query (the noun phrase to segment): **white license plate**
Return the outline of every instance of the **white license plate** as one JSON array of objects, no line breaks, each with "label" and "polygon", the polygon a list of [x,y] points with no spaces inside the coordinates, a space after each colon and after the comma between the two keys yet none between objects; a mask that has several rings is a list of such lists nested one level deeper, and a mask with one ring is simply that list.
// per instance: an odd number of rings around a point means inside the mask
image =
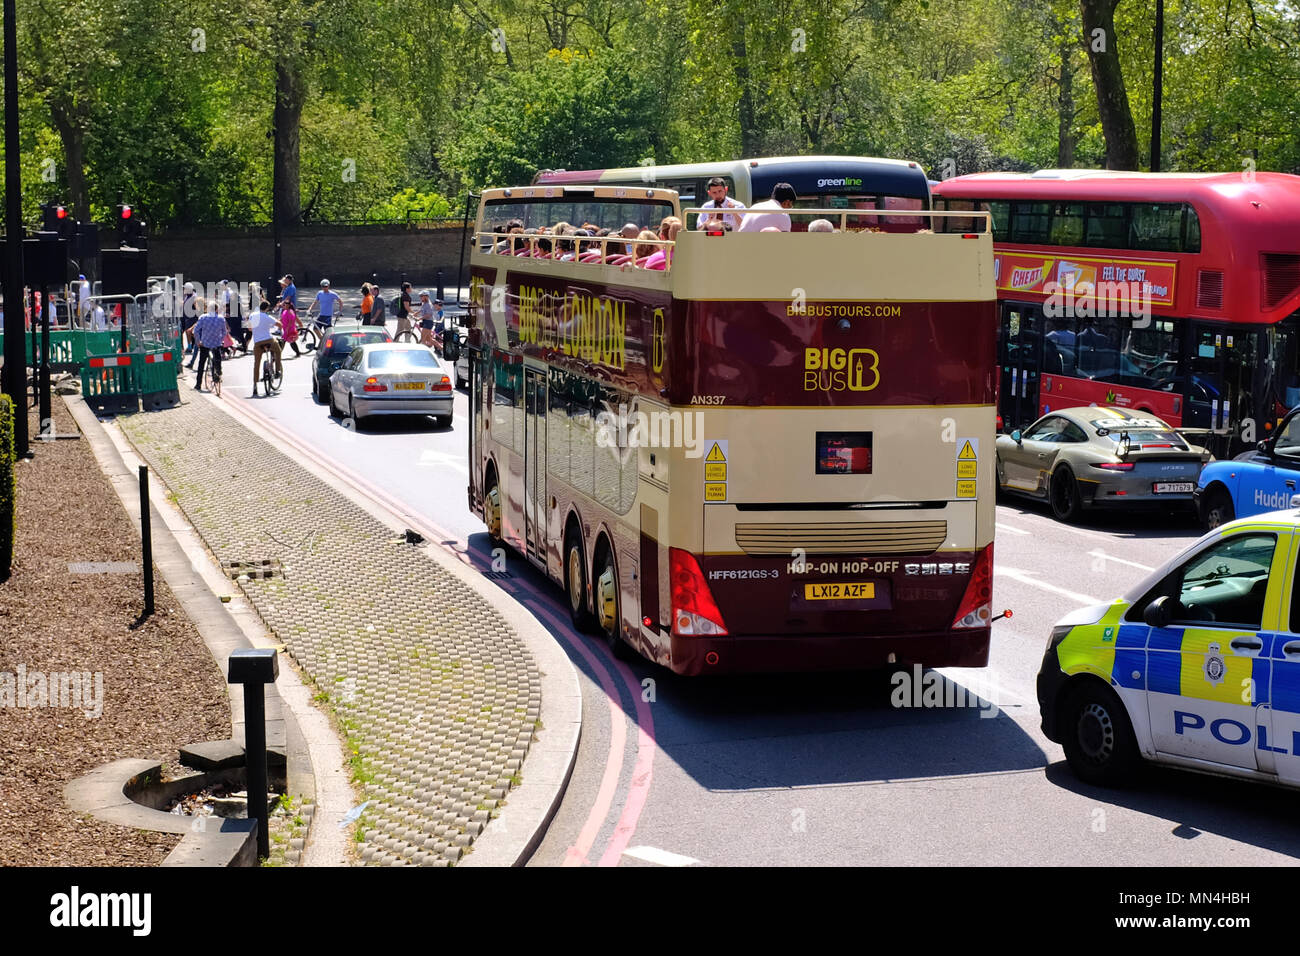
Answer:
[{"label": "white license plate", "polygon": [[1158,482],[1153,484],[1153,493],[1157,494],[1168,493],[1192,493],[1195,488],[1195,482]]}]

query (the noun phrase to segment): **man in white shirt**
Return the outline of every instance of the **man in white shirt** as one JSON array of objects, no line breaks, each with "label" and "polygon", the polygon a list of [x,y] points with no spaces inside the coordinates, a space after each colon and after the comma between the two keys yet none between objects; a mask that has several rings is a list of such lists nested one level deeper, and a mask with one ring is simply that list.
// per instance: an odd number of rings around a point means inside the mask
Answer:
[{"label": "man in white shirt", "polygon": [[90,299],[92,295],[92,290],[91,283],[87,280],[85,274],[78,275],[78,314],[83,320],[89,313],[91,309]]},{"label": "man in white shirt", "polygon": [[774,227],[783,232],[788,232],[792,229],[790,215],[783,213],[771,213],[756,215],[752,211],[761,210],[791,209],[798,197],[794,189],[789,183],[777,183],[773,190],[771,199],[763,202],[757,203],[745,217],[739,228],[738,232],[760,232],[767,228]]},{"label": "man in white shirt", "polygon": [[280,344],[272,335],[277,321],[258,306],[248,317],[254,347],[253,356],[254,381],[252,397],[258,397],[257,387],[261,369],[262,356],[267,353],[273,354],[277,371],[282,374],[282,368]]},{"label": "man in white shirt", "polygon": [[96,331],[106,331],[108,327],[106,316],[103,306],[99,303],[95,303],[93,309],[93,326]]},{"label": "man in white shirt", "polygon": [[[720,177],[712,177],[707,186],[707,191],[711,199],[701,205],[700,209],[745,209],[744,204],[727,196],[728,188],[726,181]],[[711,216],[702,214],[697,218],[696,229],[704,229],[709,222],[723,221],[729,222],[733,232],[740,227],[742,214],[725,213]]]}]

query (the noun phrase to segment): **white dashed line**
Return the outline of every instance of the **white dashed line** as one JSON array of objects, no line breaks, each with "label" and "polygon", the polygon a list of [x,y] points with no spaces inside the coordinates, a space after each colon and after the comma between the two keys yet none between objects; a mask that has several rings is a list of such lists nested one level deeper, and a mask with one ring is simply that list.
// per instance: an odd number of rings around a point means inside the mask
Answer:
[{"label": "white dashed line", "polygon": [[1095,605],[1104,603],[1098,599],[1062,588],[1037,580],[1031,572],[1008,568],[995,566],[994,575],[1003,575],[1024,584],[1066,597],[1085,605]]}]

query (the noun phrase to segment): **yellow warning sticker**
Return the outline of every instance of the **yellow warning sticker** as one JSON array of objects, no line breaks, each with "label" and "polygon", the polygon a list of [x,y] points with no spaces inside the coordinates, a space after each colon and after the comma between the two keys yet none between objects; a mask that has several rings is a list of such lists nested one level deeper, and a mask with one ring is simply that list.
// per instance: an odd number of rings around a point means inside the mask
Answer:
[{"label": "yellow warning sticker", "polygon": [[977,470],[977,462],[972,460],[959,460],[957,463],[957,478],[962,479],[972,479],[976,478]]},{"label": "yellow warning sticker", "polygon": [[977,460],[978,454],[976,447],[973,447],[971,439],[965,439],[957,456],[957,461],[973,461]]},{"label": "yellow warning sticker", "polygon": [[705,459],[706,462],[726,462],[726,454],[721,442],[714,442],[710,450]]},{"label": "yellow warning sticker", "polygon": [[977,482],[974,480],[957,480],[957,498],[976,498],[976,488]]},{"label": "yellow warning sticker", "polygon": [[704,486],[706,501],[726,501],[726,482],[706,482]]},{"label": "yellow warning sticker", "polygon": [[727,464],[724,462],[706,462],[705,467],[705,481],[721,481],[725,482],[727,478]]}]

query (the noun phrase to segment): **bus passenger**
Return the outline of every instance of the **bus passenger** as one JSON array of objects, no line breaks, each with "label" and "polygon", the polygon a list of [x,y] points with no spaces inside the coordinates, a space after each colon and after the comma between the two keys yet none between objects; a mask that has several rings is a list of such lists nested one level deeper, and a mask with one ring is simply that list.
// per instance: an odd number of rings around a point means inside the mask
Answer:
[{"label": "bus passenger", "polygon": [[[744,209],[744,204],[727,196],[728,187],[726,181],[720,177],[714,177],[707,183],[707,191],[711,199],[701,205],[700,209]],[[700,215],[696,224],[696,229],[703,229],[708,223],[721,221],[728,223],[734,231],[740,224],[741,214],[719,214],[710,216]]]},{"label": "bus passenger", "polygon": [[[788,232],[792,229],[789,215],[785,213],[772,213],[757,215],[752,212],[745,215],[738,232],[755,232],[762,231],[767,227],[775,227],[783,232]],[[755,211],[783,209],[787,210],[793,207],[798,197],[796,191],[789,183],[777,183],[773,190],[771,199],[756,204],[751,209]]]},{"label": "bus passenger", "polygon": [[828,233],[833,233],[837,231],[833,224],[828,220],[823,218],[815,220],[809,224],[807,231],[811,233],[815,232]]},{"label": "bus passenger", "polygon": [[[648,258],[644,265],[646,269],[665,271],[671,263],[673,246],[661,246],[655,253]],[[683,225],[680,219],[671,216],[666,218],[661,225],[660,239],[670,242],[675,242],[676,237]]]},{"label": "bus passenger", "polygon": [[654,243],[659,237],[653,232],[647,229],[641,231],[637,238],[638,242],[634,245],[633,258],[636,266],[642,266],[647,259],[657,251],[657,247]]},{"label": "bus passenger", "polygon": [[638,238],[641,231],[639,226],[634,223],[629,222],[622,227],[621,233],[623,240],[628,240],[625,244],[625,254],[634,254],[635,247],[632,241]]}]

